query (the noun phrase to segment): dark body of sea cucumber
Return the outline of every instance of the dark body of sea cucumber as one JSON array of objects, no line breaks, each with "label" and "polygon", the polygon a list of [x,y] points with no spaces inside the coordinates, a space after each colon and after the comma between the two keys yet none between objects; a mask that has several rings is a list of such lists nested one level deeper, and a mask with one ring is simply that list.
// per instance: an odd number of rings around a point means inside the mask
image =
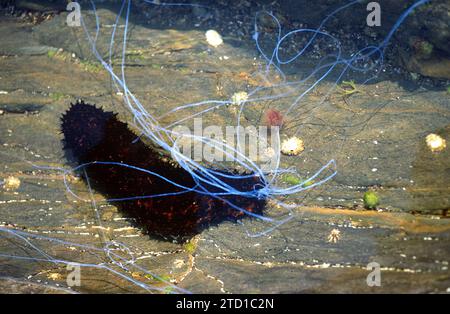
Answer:
[{"label": "dark body of sea cucumber", "polygon": [[[112,162],[125,164],[154,172],[171,181],[187,187],[195,187],[195,182],[190,173],[176,164],[170,157],[162,155],[156,148],[143,142],[128,128],[127,124],[118,120],[116,114],[77,100],[62,117],[62,132],[64,136],[63,144],[68,160],[79,164],[92,163],[84,168],[92,188],[101,193],[108,199],[135,198],[130,200],[114,201],[114,205],[127,217],[133,218],[136,224],[150,234],[167,238],[191,237],[208,227],[226,220],[236,221],[243,218],[245,214],[229,205],[228,202],[253,213],[262,215],[266,202],[264,198],[235,195],[223,195],[221,199],[193,191],[188,192],[154,175],[116,164],[100,164],[92,162]],[[265,185],[260,177],[255,175],[241,176],[221,171],[219,173],[232,176],[231,178],[221,177],[223,181],[240,191],[252,191]],[[203,183],[204,187],[211,192],[223,192],[216,187]],[[164,193],[181,193],[176,195],[153,197],[146,197]]]}]

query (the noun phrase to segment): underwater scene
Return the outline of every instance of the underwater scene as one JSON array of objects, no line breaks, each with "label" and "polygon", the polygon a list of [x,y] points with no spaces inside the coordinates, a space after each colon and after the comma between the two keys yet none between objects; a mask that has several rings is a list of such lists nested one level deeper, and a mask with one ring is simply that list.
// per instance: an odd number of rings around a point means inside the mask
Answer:
[{"label": "underwater scene", "polygon": [[39,294],[285,294],[308,293],[450,293],[450,0],[381,0],[377,1],[321,0],[102,0],[69,1],[1,0],[0,5],[0,293]]}]

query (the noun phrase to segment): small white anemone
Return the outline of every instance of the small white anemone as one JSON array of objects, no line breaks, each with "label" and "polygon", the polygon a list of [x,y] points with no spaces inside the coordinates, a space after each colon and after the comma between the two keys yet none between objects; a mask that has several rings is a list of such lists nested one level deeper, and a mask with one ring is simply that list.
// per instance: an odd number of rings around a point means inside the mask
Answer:
[{"label": "small white anemone", "polygon": [[340,230],[336,229],[332,229],[328,237],[328,242],[332,243],[336,243],[340,238],[341,234]]},{"label": "small white anemone", "polygon": [[304,144],[302,140],[297,137],[294,136],[283,141],[281,145],[281,152],[286,155],[297,155],[301,153],[304,149]]},{"label": "small white anemone", "polygon": [[243,91],[242,92],[238,92],[233,94],[231,98],[231,101],[233,105],[239,105],[243,102],[244,102],[248,100],[248,96],[247,92]]},{"label": "small white anemone", "polygon": [[10,176],[6,178],[3,183],[3,187],[6,191],[10,191],[15,190],[19,188],[21,183],[19,178],[11,176]]},{"label": "small white anemone", "polygon": [[216,48],[217,47],[223,43],[223,40],[221,36],[217,31],[213,30],[208,30],[205,34],[208,44]]},{"label": "small white anemone", "polygon": [[430,133],[432,134],[427,135],[426,139],[426,143],[429,148],[432,152],[439,152],[445,149],[446,147],[446,140],[440,136],[436,134]]}]

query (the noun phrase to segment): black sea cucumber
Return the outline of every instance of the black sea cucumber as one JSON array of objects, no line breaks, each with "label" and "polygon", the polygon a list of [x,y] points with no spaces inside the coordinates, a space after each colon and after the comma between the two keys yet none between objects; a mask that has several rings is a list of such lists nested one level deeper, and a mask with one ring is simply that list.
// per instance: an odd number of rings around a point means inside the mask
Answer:
[{"label": "black sea cucumber", "polygon": [[[143,142],[128,128],[127,124],[118,120],[115,113],[106,111],[79,100],[62,116],[62,128],[64,148],[69,160],[80,164],[95,162],[118,162],[152,171],[188,188],[196,185],[190,173],[180,167],[168,156],[163,156],[156,148]],[[233,208],[224,201],[205,194],[190,191],[182,194],[151,198],[143,198],[113,202],[128,217],[132,217],[140,227],[150,234],[166,237],[190,237],[200,232],[212,224],[217,224],[225,220],[237,221],[245,216],[242,212]],[[116,164],[94,164],[85,167],[92,188],[101,193],[108,199],[113,199],[183,192],[183,190],[156,176]],[[256,214],[262,215],[266,200],[253,197],[247,197],[235,195],[227,195],[222,198],[239,207]],[[265,185],[260,176],[238,177],[227,179],[222,180],[240,191],[252,191]],[[208,191],[218,191],[215,187],[204,185]],[[225,174],[232,174],[220,171]]]}]

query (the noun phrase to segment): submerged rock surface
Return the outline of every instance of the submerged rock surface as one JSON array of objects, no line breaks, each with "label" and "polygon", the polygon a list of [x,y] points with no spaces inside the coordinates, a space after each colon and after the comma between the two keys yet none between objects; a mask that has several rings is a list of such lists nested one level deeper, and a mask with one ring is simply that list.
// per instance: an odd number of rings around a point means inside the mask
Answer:
[{"label": "submerged rock surface", "polygon": [[[66,185],[85,199],[95,199],[97,206],[74,198],[67,189],[62,173],[30,165],[70,168],[62,147],[59,119],[75,99],[81,98],[118,113],[122,122],[133,120],[123,105],[121,96],[111,92],[110,77],[93,58],[82,29],[67,30],[64,26],[66,15],[62,13],[36,24],[9,15],[0,18],[0,111],[0,178],[17,177],[21,183],[16,191],[0,190],[0,250],[3,254],[40,256],[4,230],[16,230],[65,241],[63,245],[43,239],[31,240],[48,254],[56,258],[83,263],[105,263],[134,280],[163,288],[158,292],[175,292],[166,282],[196,293],[361,292],[379,293],[406,292],[444,293],[449,291],[450,225],[447,212],[450,205],[450,149],[434,153],[427,147],[425,137],[433,132],[450,142],[450,106],[448,93],[442,88],[405,80],[391,73],[382,74],[378,81],[356,86],[359,91],[346,99],[337,91],[332,93],[321,106],[309,108],[329,91],[334,81],[324,81],[299,110],[288,117],[284,130],[287,134],[301,126],[301,136],[305,146],[305,155],[281,157],[283,166],[295,166],[306,178],[332,157],[337,160],[338,174],[333,180],[306,193],[290,196],[285,200],[297,205],[294,210],[295,218],[267,235],[254,238],[248,237],[245,231],[257,231],[268,227],[255,220],[244,220],[244,226],[226,222],[205,230],[185,244],[150,237],[135,226],[131,218],[121,213],[99,193],[90,194],[84,182],[73,174],[66,176]],[[227,97],[255,83],[255,79],[245,75],[258,69],[261,64],[254,60],[254,48],[238,34],[238,26],[224,33],[224,42],[219,51],[209,51],[203,36],[210,20],[205,12],[178,11],[179,16],[189,27],[158,28],[138,19],[134,24],[127,57],[127,81],[149,112],[158,116],[180,104],[214,98]],[[65,265],[0,257],[0,290],[4,292],[106,293],[147,292],[134,283],[104,269],[82,268],[81,286],[67,287],[66,278],[69,272]],[[115,242],[113,251],[163,279],[136,269],[127,271],[113,264],[103,251],[94,254],[73,243],[101,248]],[[97,47],[104,52],[109,48],[110,24],[114,24],[117,8],[103,4],[97,12],[103,22]],[[381,287],[367,287],[366,280],[369,262],[381,264]],[[363,195],[366,190],[376,191],[380,201],[379,210],[363,210]],[[234,117],[229,109],[215,112],[212,120],[221,126]],[[246,112],[246,118],[256,121],[267,104],[261,104],[252,111]],[[272,217],[283,213],[276,203],[268,203],[267,211]],[[205,25],[197,28],[189,24],[192,13]],[[341,231],[336,243],[328,240],[333,229]],[[304,68],[294,68],[293,73],[301,73]],[[168,19],[161,15],[153,23]],[[439,39],[429,39],[438,46]]]}]

